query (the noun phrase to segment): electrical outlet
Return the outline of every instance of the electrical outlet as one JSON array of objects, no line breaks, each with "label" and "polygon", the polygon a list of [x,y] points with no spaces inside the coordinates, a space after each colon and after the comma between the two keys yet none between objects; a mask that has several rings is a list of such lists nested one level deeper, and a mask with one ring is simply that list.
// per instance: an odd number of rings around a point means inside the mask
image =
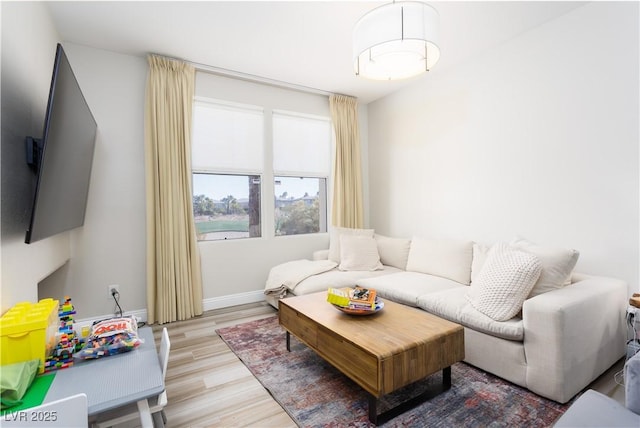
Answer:
[{"label": "electrical outlet", "polygon": [[119,294],[119,285],[117,284],[111,284],[113,285],[108,285],[108,299],[113,299],[113,293],[114,291]]}]

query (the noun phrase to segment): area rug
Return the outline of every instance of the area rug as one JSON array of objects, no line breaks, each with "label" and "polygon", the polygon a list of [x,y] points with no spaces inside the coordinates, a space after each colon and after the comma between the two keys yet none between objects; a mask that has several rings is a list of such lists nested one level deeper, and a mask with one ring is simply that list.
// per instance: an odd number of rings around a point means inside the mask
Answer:
[{"label": "area rug", "polygon": [[[291,335],[291,353],[286,350],[285,333],[276,316],[216,330],[218,334],[297,424],[302,427],[372,427],[368,420],[368,397],[366,392]],[[452,386],[449,390],[386,422],[383,427],[549,427],[568,407],[538,396],[524,389],[462,362],[452,366]],[[378,406],[380,412],[418,394],[429,384],[442,382],[441,372],[381,399]]]}]

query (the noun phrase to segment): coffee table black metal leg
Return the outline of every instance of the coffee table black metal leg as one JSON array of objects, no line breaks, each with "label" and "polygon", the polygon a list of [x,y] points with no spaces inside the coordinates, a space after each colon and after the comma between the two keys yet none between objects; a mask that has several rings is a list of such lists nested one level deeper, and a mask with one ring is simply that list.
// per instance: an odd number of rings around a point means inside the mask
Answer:
[{"label": "coffee table black metal leg", "polygon": [[451,368],[450,366],[443,369],[443,391],[449,390],[452,384],[451,379]]},{"label": "coffee table black metal leg", "polygon": [[377,425],[377,420],[378,416],[377,411],[377,397],[371,394],[368,394],[369,396],[368,411],[369,409],[369,420],[372,424]]},{"label": "coffee table black metal leg", "polygon": [[395,407],[378,414],[377,411],[378,398],[371,394],[368,394],[369,398],[369,421],[375,425],[381,424],[415,407],[428,399],[430,399],[451,388],[452,383],[451,378],[451,367],[447,367],[442,370],[442,384],[429,387],[419,395],[404,402]]},{"label": "coffee table black metal leg", "polygon": [[290,332],[288,331],[286,331],[286,348],[290,353]]}]

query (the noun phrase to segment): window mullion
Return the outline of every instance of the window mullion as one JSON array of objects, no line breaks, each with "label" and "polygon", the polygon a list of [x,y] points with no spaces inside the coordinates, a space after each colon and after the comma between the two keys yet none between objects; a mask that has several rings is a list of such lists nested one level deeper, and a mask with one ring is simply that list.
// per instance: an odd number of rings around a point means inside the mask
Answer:
[{"label": "window mullion", "polygon": [[263,112],[264,116],[264,150],[263,155],[264,163],[263,170],[262,193],[262,211],[263,219],[262,223],[263,233],[263,237],[268,237],[270,238],[275,236],[275,215],[273,203],[275,197],[273,163],[274,165],[273,150],[273,111],[269,108],[265,108]]}]

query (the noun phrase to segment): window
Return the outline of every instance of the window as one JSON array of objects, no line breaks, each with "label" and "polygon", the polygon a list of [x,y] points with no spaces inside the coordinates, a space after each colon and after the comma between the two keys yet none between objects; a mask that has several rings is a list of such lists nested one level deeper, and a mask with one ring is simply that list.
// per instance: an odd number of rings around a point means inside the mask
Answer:
[{"label": "window", "polygon": [[193,175],[193,199],[194,215],[198,240],[214,240],[244,238],[261,236],[261,175],[263,167],[263,112],[260,108],[196,99],[193,115],[192,162]]},{"label": "window", "polygon": [[[327,232],[327,190],[330,170],[331,124],[327,117],[314,116],[204,98],[195,97],[193,114],[192,159],[193,208],[198,240],[223,240],[267,236],[277,236]],[[266,215],[268,227],[263,229],[262,215]]]},{"label": "window", "polygon": [[196,231],[198,240],[213,240],[261,237],[260,216],[260,175],[231,175],[204,173],[193,173],[193,205]]},{"label": "window", "polygon": [[276,236],[311,233],[326,232],[326,178],[294,177],[275,177],[275,232]]},{"label": "window", "polygon": [[275,236],[324,232],[327,230],[327,197],[326,184],[330,169],[330,155],[331,127],[328,119],[286,112],[273,112],[273,145],[275,196]]}]

